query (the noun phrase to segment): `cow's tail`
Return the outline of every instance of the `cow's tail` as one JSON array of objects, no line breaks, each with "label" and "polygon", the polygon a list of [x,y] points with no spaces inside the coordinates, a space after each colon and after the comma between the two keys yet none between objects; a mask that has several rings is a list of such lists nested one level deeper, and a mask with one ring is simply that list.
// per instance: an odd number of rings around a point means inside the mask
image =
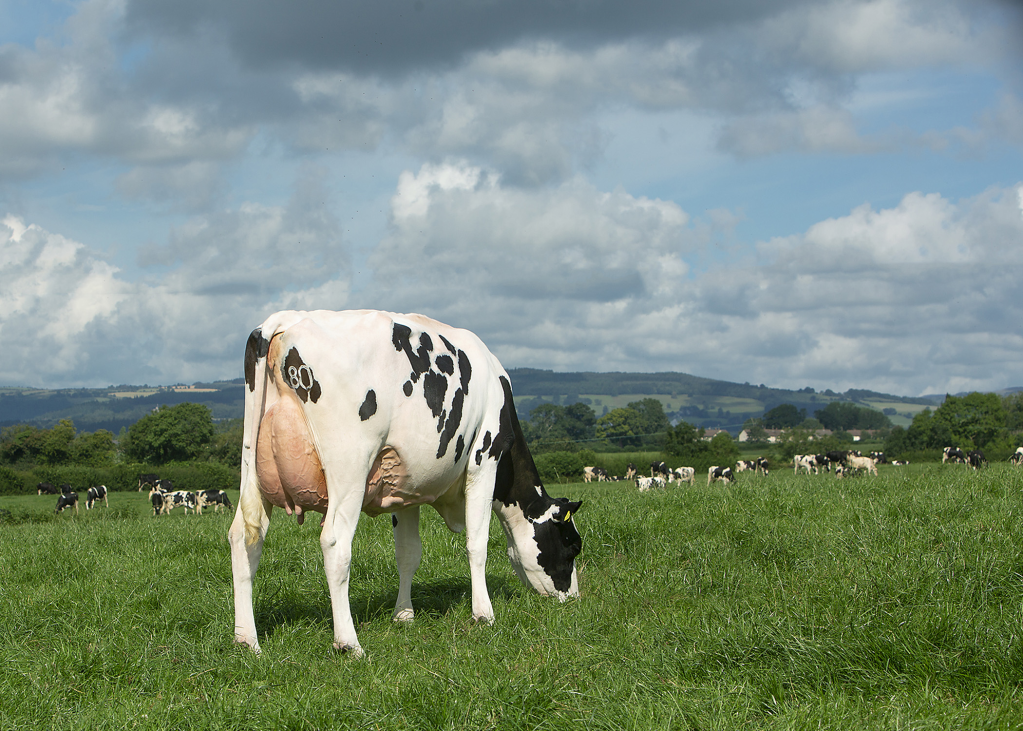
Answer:
[{"label": "cow's tail", "polygon": [[268,390],[271,386],[268,364],[270,341],[263,337],[261,328],[257,328],[249,335],[245,352],[245,405],[242,464],[239,504],[239,510],[244,524],[246,545],[251,545],[259,540],[264,531],[268,520],[267,509],[259,489],[256,467],[256,451],[259,428],[267,406]]}]

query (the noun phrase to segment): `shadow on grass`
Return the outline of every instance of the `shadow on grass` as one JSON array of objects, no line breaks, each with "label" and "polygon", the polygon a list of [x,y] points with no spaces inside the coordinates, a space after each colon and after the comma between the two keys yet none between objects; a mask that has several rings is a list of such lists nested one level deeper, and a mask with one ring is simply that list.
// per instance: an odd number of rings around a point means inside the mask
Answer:
[{"label": "shadow on grass", "polygon": [[[314,595],[289,590],[279,584],[275,589],[267,587],[256,601],[255,612],[256,625],[261,636],[269,640],[277,629],[293,623],[310,623],[332,628],[332,614],[329,596],[325,593]],[[458,606],[471,604],[471,583],[468,576],[413,583],[411,599],[417,616],[443,617]],[[396,590],[372,594],[351,594],[350,601],[355,627],[368,622],[391,619],[397,596]],[[487,575],[487,584],[491,600],[506,600],[516,595],[518,586],[504,577]]]}]

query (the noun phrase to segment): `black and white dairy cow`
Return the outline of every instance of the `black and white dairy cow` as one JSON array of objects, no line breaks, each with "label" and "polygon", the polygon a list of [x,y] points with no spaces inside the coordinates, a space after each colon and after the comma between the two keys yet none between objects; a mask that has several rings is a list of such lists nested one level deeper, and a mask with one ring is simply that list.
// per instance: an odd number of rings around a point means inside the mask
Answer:
[{"label": "black and white dairy cow", "polygon": [[55,495],[61,492],[57,487],[50,483],[46,482],[39,482],[37,485],[37,495],[47,494],[48,495]]},{"label": "black and white dairy cow", "polygon": [[78,494],[71,490],[64,492],[58,497],[58,499],[55,510],[55,513],[61,513],[64,509],[73,507],[76,515],[79,513],[78,498]]},{"label": "black and white dairy cow", "polygon": [[708,485],[715,481],[731,482],[734,481],[734,476],[731,468],[718,466],[712,466],[708,468]]},{"label": "black and white dairy cow", "polygon": [[198,513],[202,515],[202,510],[207,507],[213,506],[215,513],[223,508],[232,509],[232,504],[226,492],[219,490],[208,489],[196,491],[198,509]]},{"label": "black and white dairy cow", "polygon": [[91,509],[97,501],[102,500],[107,508],[109,507],[108,498],[108,491],[105,485],[99,485],[88,488],[87,493],[86,506],[87,510]]},{"label": "black and white dairy cow", "polygon": [[252,584],[274,505],[296,515],[300,524],[308,510],[322,514],[320,539],[334,619],[334,647],[362,655],[349,606],[349,582],[353,537],[361,511],[373,516],[391,512],[400,583],[393,618],[397,621],[413,620],[410,585],[420,562],[419,506],[432,504],[452,531],[466,530],[473,618],[493,623],[494,615],[485,576],[490,511],[495,512],[506,534],[508,556],[519,579],[542,594],[565,598],[579,595],[574,559],[581,550],[581,537],[571,519],[581,504],[547,495],[519,427],[507,373],[476,335],[421,316],[369,311],[275,313],[248,337],[245,359],[246,392],[240,500],[230,531],[235,601],[235,639],[259,651],[252,601]]}]

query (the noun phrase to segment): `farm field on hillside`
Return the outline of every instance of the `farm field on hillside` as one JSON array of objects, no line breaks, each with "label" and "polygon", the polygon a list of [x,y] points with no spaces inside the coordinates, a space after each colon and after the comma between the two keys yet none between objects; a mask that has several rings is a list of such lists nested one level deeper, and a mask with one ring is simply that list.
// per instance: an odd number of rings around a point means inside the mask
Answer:
[{"label": "farm field on hillside", "polygon": [[493,520],[487,576],[497,620],[493,627],[472,623],[464,536],[449,533],[433,510],[423,510],[423,561],[411,593],[418,617],[410,627],[389,621],[398,586],[389,518],[362,518],[355,540],[351,602],[366,659],[355,660],[330,650],[332,624],[315,519],[303,526],[276,510],[256,581],[255,604],[263,655],[234,645],[230,558],[226,537],[231,514],[149,516],[145,493],[112,493],[110,508],[53,517],[54,497],[0,497],[0,502],[0,653],[0,729],[131,729],[367,728],[371,729],[1014,728],[1023,720],[1023,471],[999,463],[977,473],[960,466],[882,467],[880,477],[839,480],[778,470],[766,478],[741,474],[736,485],[700,484],[638,494],[631,482],[551,486],[551,493],[585,500],[576,520],[584,539],[579,565],[582,598],[561,604],[525,590],[506,561],[503,533]]}]

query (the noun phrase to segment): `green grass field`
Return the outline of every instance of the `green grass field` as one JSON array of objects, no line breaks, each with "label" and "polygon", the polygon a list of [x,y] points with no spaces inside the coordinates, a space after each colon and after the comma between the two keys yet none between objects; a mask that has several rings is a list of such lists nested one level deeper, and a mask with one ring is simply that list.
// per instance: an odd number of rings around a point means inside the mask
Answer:
[{"label": "green grass field", "polygon": [[351,599],[365,658],[356,660],[332,651],[330,611],[315,520],[303,526],[276,512],[255,587],[262,656],[234,644],[230,561],[226,535],[231,515],[149,517],[144,493],[114,493],[110,508],[53,517],[54,496],[0,498],[8,513],[0,528],[0,729],[969,729],[1023,728],[1023,472],[997,464],[976,474],[960,466],[883,467],[880,477],[839,480],[777,469],[767,478],[741,475],[737,485],[699,484],[639,495],[631,483],[557,486],[551,491],[585,501],[576,521],[584,540],[579,566],[582,597],[562,604],[526,591],[511,572],[499,528],[492,526],[488,578],[497,619],[493,627],[473,624],[463,536],[450,534],[431,510],[423,511],[424,558],[412,591],[418,619],[410,627],[389,621],[398,584],[389,519],[363,517],[356,539]]}]

